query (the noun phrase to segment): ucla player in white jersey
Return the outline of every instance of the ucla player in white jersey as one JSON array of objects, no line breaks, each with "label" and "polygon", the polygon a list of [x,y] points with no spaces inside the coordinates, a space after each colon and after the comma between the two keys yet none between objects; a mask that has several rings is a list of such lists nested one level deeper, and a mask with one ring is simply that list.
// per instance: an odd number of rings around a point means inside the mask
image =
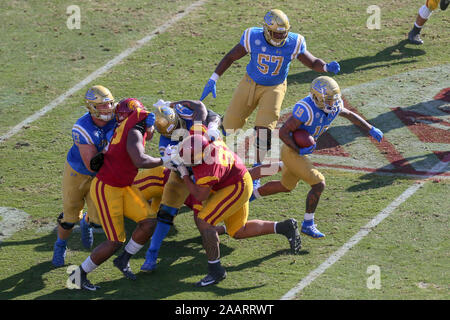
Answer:
[{"label": "ucla player in white jersey", "polygon": [[[230,67],[232,63],[250,53],[250,61],[246,68],[246,73],[235,91],[223,119],[223,129],[228,130],[234,130],[242,128],[253,111],[258,108],[254,125],[256,132],[256,166],[260,163],[271,146],[271,132],[275,127],[280,115],[281,106],[287,89],[287,77],[291,61],[297,59],[310,69],[319,72],[330,72],[337,74],[340,70],[339,62],[334,61],[327,63],[311,54],[307,49],[304,37],[297,33],[289,32],[291,27],[287,15],[280,10],[274,9],[266,13],[263,24],[263,28],[255,27],[245,30],[239,43],[223,57],[205,86],[200,100],[204,99],[210,92],[216,98],[216,83],[219,77]],[[255,180],[255,187],[259,186],[259,180]]]},{"label": "ucla player in white jersey", "polygon": [[[62,191],[63,195],[63,211],[57,219],[58,223],[57,239],[54,245],[52,264],[56,267],[63,267],[67,245],[67,241],[75,224],[79,222],[82,233],[82,242],[84,247],[91,248],[93,243],[93,234],[91,225],[101,226],[94,204],[89,195],[90,185],[95,173],[90,166],[90,160],[108,144],[107,136],[110,136],[115,126],[114,111],[115,106],[114,98],[108,89],[99,84],[88,89],[85,95],[85,105],[89,111],[76,121],[72,129],[73,144],[67,155],[66,162],[64,168]],[[86,201],[88,215],[82,213]]]},{"label": "ucla player in white jersey", "polygon": [[283,144],[281,150],[281,159],[283,164],[281,181],[271,181],[253,191],[253,199],[282,192],[289,192],[297,186],[298,181],[302,180],[312,186],[306,198],[306,209],[301,231],[305,234],[314,238],[322,238],[326,236],[318,230],[314,221],[314,216],[321,194],[325,187],[325,178],[312,163],[308,155],[314,152],[316,145],[306,148],[299,148],[293,139],[292,133],[298,129],[303,129],[309,132],[315,141],[326,131],[337,116],[342,116],[369,133],[376,141],[381,142],[383,134],[380,130],[370,124],[358,115],[344,107],[339,86],[331,77],[322,76],[313,80],[311,84],[310,95],[299,101],[294,107],[293,112],[280,129],[279,134]]}]

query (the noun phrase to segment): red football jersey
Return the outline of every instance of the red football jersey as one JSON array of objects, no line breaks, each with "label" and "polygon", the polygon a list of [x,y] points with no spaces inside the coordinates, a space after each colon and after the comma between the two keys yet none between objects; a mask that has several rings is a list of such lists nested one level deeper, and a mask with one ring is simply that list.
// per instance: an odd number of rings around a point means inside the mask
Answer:
[{"label": "red football jersey", "polygon": [[230,150],[223,141],[217,140],[210,144],[205,150],[206,157],[203,161],[203,163],[192,167],[196,183],[196,184],[212,186],[212,190],[217,191],[227,186],[232,185],[241,180],[247,171],[246,167],[238,155]]},{"label": "red football jersey", "polygon": [[[145,119],[150,112],[139,108],[133,112],[124,120],[120,124],[115,130],[107,151],[104,156],[104,162],[96,176],[98,179],[107,184],[116,187],[120,187],[131,186],[138,172],[138,168],[133,163],[127,151],[127,140],[129,131],[138,123]],[[145,146],[145,136],[143,140]]]}]

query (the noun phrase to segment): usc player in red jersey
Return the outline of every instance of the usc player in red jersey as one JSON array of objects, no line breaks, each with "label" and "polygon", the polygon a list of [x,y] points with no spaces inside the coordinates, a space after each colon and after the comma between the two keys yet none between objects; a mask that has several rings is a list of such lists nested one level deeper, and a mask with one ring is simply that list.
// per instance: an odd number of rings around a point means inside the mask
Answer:
[{"label": "usc player in red jersey", "polygon": [[[208,261],[208,274],[195,285],[202,287],[217,283],[226,278],[226,270],[221,266],[220,259],[219,237],[215,226],[223,221],[230,236],[236,239],[240,239],[275,233],[283,234],[288,238],[292,252],[296,254],[300,250],[301,241],[296,219],[290,219],[280,222],[257,220],[248,221],[249,207],[249,199],[252,193],[253,183],[251,176],[241,159],[227,147],[221,139],[210,143],[203,135],[193,134],[182,141],[179,147],[179,160],[177,164],[177,170],[185,183],[191,195],[203,204],[195,218],[197,226],[200,232]],[[191,178],[186,166],[191,166],[195,183]]]},{"label": "usc player in red jersey", "polygon": [[[138,172],[138,168],[151,168],[163,165],[163,158],[155,158],[145,154],[145,141],[151,139],[153,135],[155,118],[153,113],[148,112],[139,100],[130,98],[120,101],[115,111],[117,123],[113,136],[105,151],[94,158],[94,162],[100,162],[100,165],[91,165],[92,168],[99,167],[98,173],[91,183],[90,195],[94,202],[103,228],[108,239],[95,248],[90,255],[70,277],[71,282],[78,280],[80,288],[93,291],[99,289],[87,279],[87,273],[91,272],[101,264],[111,257],[117,250],[121,248],[126,239],[124,224],[124,216],[136,222],[137,226],[132,235],[122,254],[112,262],[127,278],[136,279],[129,266],[129,260],[131,256],[138,252],[150,238],[156,224],[156,215],[151,213],[150,206],[141,193],[133,184],[134,179]],[[80,279],[74,279],[77,275]]]}]

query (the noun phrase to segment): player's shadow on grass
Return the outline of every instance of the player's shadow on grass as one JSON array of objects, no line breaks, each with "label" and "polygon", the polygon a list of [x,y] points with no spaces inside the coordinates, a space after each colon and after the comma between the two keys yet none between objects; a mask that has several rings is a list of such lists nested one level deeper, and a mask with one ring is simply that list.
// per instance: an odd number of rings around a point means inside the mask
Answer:
[{"label": "player's shadow on grass", "polygon": [[[375,172],[363,175],[360,180],[367,180],[366,182],[362,182],[358,184],[352,186],[347,189],[348,192],[358,192],[371,189],[383,188],[392,184],[399,179],[409,179],[416,180],[419,178],[430,178],[437,175],[427,171],[416,173],[423,174],[422,176],[412,175],[411,176],[412,172],[408,172],[409,168],[401,169],[402,167],[398,166],[399,169],[392,169],[392,166],[389,165],[384,167],[378,168]],[[425,164],[429,166],[430,163],[436,163],[436,156],[433,152],[428,154],[419,156],[417,156],[404,159],[410,163],[414,162],[415,167],[424,167]],[[390,172],[392,173],[386,176],[386,172]],[[409,176],[405,176],[405,174],[410,174]]]},{"label": "player's shadow on grass", "polygon": [[45,274],[52,270],[52,266],[50,261],[45,261],[30,267],[23,271],[15,274],[11,276],[0,280],[0,300],[8,300],[12,299],[44,289],[45,289],[46,285],[44,277]]},{"label": "player's shadow on grass", "polygon": [[[130,263],[137,276],[137,280],[133,281],[123,278],[111,281],[95,282],[92,274],[89,278],[94,283],[102,288],[94,292],[90,292],[83,290],[72,290],[64,288],[38,298],[41,299],[108,299],[157,300],[173,297],[180,293],[193,292],[193,299],[195,299],[195,292],[202,292],[206,290],[214,292],[219,296],[225,297],[228,295],[247,291],[261,287],[261,285],[253,286],[242,286],[234,288],[224,288],[219,285],[205,288],[198,288],[194,284],[207,274],[206,257],[201,242],[201,236],[180,241],[170,240],[163,243],[160,251],[157,269],[151,273],[138,272],[139,268],[138,263],[132,259]],[[278,254],[274,253],[266,257],[248,262],[238,268],[239,270],[257,265]],[[221,252],[223,256],[230,254],[233,249],[221,243]],[[101,272],[101,267],[93,272]],[[112,263],[108,259],[107,263]]]},{"label": "player's shadow on grass", "polygon": [[[386,67],[386,63],[390,63],[390,65],[407,64],[416,62],[417,60],[413,59],[406,61],[401,61],[404,59],[421,56],[426,53],[424,50],[412,47],[406,47],[408,40],[403,40],[392,46],[386,48],[374,55],[370,55],[342,60],[338,60],[341,67],[341,72],[337,75],[342,75],[352,73],[356,71],[361,71],[383,67]],[[311,70],[294,74],[290,74],[287,78],[288,84],[295,83],[303,84],[305,83],[309,83],[318,76],[317,72]]]}]

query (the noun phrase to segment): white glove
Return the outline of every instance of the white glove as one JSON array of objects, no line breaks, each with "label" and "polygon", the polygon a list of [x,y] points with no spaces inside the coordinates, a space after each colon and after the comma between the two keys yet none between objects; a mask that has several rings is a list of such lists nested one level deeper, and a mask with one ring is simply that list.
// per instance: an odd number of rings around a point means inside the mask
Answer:
[{"label": "white glove", "polygon": [[184,176],[188,176],[189,174],[188,169],[183,165],[179,165],[178,167],[177,165],[177,169],[180,174],[180,177],[183,178]]},{"label": "white glove", "polygon": [[219,130],[220,129],[218,129],[214,127],[210,127],[212,128],[208,128],[206,133],[210,141],[214,141],[219,139],[221,138],[221,134]]},{"label": "white glove", "polygon": [[169,145],[170,146],[167,146],[164,152],[164,155],[161,157],[163,161],[163,166],[168,168],[171,170],[176,170],[176,166],[172,162],[172,155],[174,152],[173,146]]},{"label": "white glove", "polygon": [[154,104],[152,105],[155,107],[170,107],[170,103],[172,102],[168,101],[165,101],[161,99],[160,99]]}]

